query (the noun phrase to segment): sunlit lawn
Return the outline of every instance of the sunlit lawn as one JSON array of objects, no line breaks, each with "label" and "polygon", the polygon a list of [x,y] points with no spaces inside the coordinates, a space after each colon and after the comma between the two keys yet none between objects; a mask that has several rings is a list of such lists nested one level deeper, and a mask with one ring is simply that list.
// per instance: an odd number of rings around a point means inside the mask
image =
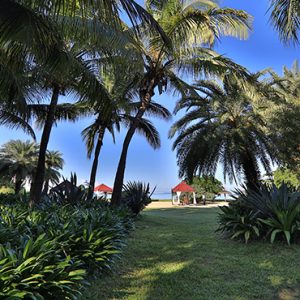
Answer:
[{"label": "sunlit lawn", "polygon": [[110,276],[96,280],[82,299],[206,299],[300,299],[300,246],[288,247],[282,244],[271,245],[267,243],[251,243],[247,245],[234,241],[222,239],[215,231],[217,227],[217,209],[213,208],[200,209],[190,208],[178,209],[154,209],[144,212],[128,242],[128,246],[122,259],[115,267],[114,273]]}]

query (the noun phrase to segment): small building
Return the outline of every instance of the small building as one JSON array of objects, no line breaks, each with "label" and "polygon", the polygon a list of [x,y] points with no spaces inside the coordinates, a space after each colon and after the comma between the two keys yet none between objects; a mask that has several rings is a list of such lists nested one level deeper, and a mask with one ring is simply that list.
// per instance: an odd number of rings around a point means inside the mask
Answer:
[{"label": "small building", "polygon": [[113,190],[113,189],[104,184],[102,184],[98,185],[96,188],[95,186],[94,192],[99,193],[103,193],[105,198],[106,199],[107,199],[107,195],[110,194],[112,194]]},{"label": "small building", "polygon": [[184,181],[181,182],[181,183],[176,186],[171,190],[172,194],[172,204],[175,205],[173,204],[179,205],[180,203],[180,196],[182,192],[188,193],[192,193],[193,195],[193,204],[197,204],[196,199],[195,191],[194,188],[189,185]]}]

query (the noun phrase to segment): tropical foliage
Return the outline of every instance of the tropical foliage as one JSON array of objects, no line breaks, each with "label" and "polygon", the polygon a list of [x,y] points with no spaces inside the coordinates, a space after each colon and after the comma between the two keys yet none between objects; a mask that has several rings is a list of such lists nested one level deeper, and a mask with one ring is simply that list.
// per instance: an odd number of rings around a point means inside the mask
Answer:
[{"label": "tropical foliage", "polygon": [[1,147],[0,154],[0,170],[2,178],[7,178],[14,181],[14,189],[16,194],[19,193],[26,179],[31,180],[36,165],[37,151],[37,145],[33,142],[28,141],[24,142],[20,140],[12,141],[5,144]]},{"label": "tropical foliage", "polygon": [[273,176],[274,184],[279,187],[280,186],[282,182],[284,182],[289,186],[299,189],[300,185],[300,183],[299,172],[296,172],[287,168],[282,167],[280,168],[279,168],[273,172]]},{"label": "tropical foliage", "polygon": [[271,14],[270,19],[274,27],[278,32],[281,40],[285,43],[290,43],[299,44],[300,17],[300,5],[299,1],[295,0],[270,0],[270,6]]},{"label": "tropical foliage", "polygon": [[48,200],[49,203],[68,204],[76,205],[86,203],[88,203],[94,199],[88,197],[88,191],[90,190],[83,185],[78,185],[77,181],[77,177],[76,173],[71,173],[70,181],[64,178],[64,180],[59,184],[51,189],[49,195],[45,195],[45,196],[44,200]]},{"label": "tropical foliage", "polygon": [[133,121],[125,137],[114,183],[114,189],[111,202],[116,205],[120,203],[128,149],[132,138],[141,119],[147,110],[157,89],[160,94],[167,91],[173,91],[179,93],[184,97],[195,94],[194,88],[186,81],[184,76],[188,74],[194,78],[198,78],[204,75],[224,75],[228,70],[244,78],[248,75],[246,70],[229,59],[213,51],[212,46],[222,35],[246,38],[250,27],[250,17],[246,12],[227,8],[220,8],[215,1],[200,1],[196,1],[146,1],[147,10],[166,33],[172,42],[171,47],[157,34],[147,31],[142,31],[142,37],[138,42],[142,53],[139,57],[139,65],[145,66],[138,77],[138,86],[137,90],[140,104]]},{"label": "tropical foliage", "polygon": [[[116,131],[120,131],[122,125],[126,128],[130,127],[134,119],[135,114],[139,106],[139,102],[135,100],[134,89],[136,88],[133,82],[129,80],[128,75],[122,74],[110,74],[110,77],[115,79],[108,80],[106,75],[108,89],[111,100],[111,105],[105,109],[106,113],[104,115],[103,111],[99,110],[97,102],[93,109],[95,116],[95,121],[81,132],[86,145],[88,158],[90,159],[94,150],[94,157],[91,171],[89,184],[90,188],[89,198],[92,198],[98,167],[98,161],[106,132],[110,132],[115,142],[115,135]],[[155,149],[160,146],[160,139],[158,131],[153,124],[147,117],[157,117],[168,121],[171,117],[171,113],[161,105],[153,101],[149,106],[145,117],[141,118],[136,130],[137,133],[145,137],[150,146]]]},{"label": "tropical foliage", "polygon": [[[186,108],[186,115],[174,123],[170,131],[170,137],[177,135],[172,148],[177,150],[177,154],[179,169],[179,175],[191,178],[196,174],[207,175],[215,174],[219,162],[223,167],[225,180],[227,175],[230,181],[237,181],[242,174],[248,186],[254,188],[259,185],[260,173],[259,162],[267,172],[271,172],[271,162],[276,160],[277,149],[274,142],[266,133],[266,125],[262,117],[257,111],[253,98],[263,96],[260,87],[250,85],[232,75],[225,75],[223,82],[206,80],[197,82],[198,94],[193,97],[184,98],[178,102],[175,112]],[[256,75],[252,81],[256,82]]]},{"label": "tropical foliage", "polygon": [[[118,51],[127,44],[127,38],[121,38],[119,33],[124,27],[119,14],[119,9],[128,14],[132,24],[137,25],[141,28],[157,31],[163,39],[167,39],[163,32],[151,15],[134,1],[115,1],[92,3],[86,3],[75,1],[56,1],[52,2],[42,1],[34,1],[30,3],[23,1],[6,0],[1,2],[1,6],[0,23],[1,40],[0,45],[1,59],[0,63],[1,77],[6,79],[1,82],[0,90],[1,98],[1,111],[0,116],[1,124],[22,128],[32,133],[31,129],[27,124],[31,111],[27,105],[35,101],[40,102],[50,98],[50,102],[46,111],[38,104],[35,108],[46,112],[42,135],[39,148],[39,157],[31,188],[31,199],[33,204],[40,199],[45,175],[45,164],[47,148],[58,107],[59,97],[71,92],[80,100],[87,99],[107,103],[106,91],[102,84],[95,67],[100,65],[94,60],[88,59],[97,56],[103,59],[113,55],[114,51]],[[135,29],[136,34],[140,31]]]},{"label": "tropical foliage", "polygon": [[80,206],[61,206],[53,205],[44,209],[36,209],[29,211],[27,207],[23,208],[15,202],[13,206],[5,205],[0,207],[0,296],[4,298],[23,299],[75,299],[80,296],[88,282],[88,275],[101,272],[111,267],[113,262],[118,256],[123,246],[125,237],[131,228],[131,219],[120,210],[113,211],[109,208],[100,204],[95,204],[91,207]]},{"label": "tropical foliage", "polygon": [[280,76],[274,72],[271,72],[271,76],[268,80],[268,82],[272,87],[276,93],[274,99],[270,98],[265,101],[263,105],[264,107],[262,116],[266,121],[268,133],[276,143],[280,160],[283,165],[296,172],[299,168],[300,164],[299,150],[300,140],[299,132],[300,128],[299,113],[300,115],[300,89],[299,87],[300,73],[298,61],[295,61],[291,69],[284,67],[283,70],[283,76]]},{"label": "tropical foliage", "polygon": [[155,190],[155,188],[151,193],[150,191],[150,187],[149,183],[147,184],[140,182],[128,182],[123,188],[122,199],[122,203],[136,216],[149,204],[151,203],[151,196]]},{"label": "tropical foliage", "polygon": [[242,237],[247,243],[249,239],[258,238],[269,238],[272,244],[277,239],[285,240],[288,244],[299,241],[300,217],[300,193],[289,187],[284,182],[280,187],[272,186],[267,186],[261,185],[259,189],[253,190],[249,189],[243,192],[238,190],[236,197],[237,201],[227,207],[221,207],[222,212],[219,216],[219,221],[220,225],[219,230],[228,234],[233,238],[238,238]]},{"label": "tropical foliage", "polygon": [[64,162],[62,155],[59,151],[52,151],[48,150],[46,153],[45,170],[45,175],[43,193],[46,194],[48,193],[49,185],[50,183],[53,187],[53,185],[58,184],[59,181],[61,176],[60,172],[63,168]]},{"label": "tropical foliage", "polygon": [[[36,168],[38,156],[38,146],[36,143],[28,141],[24,142],[20,140],[13,140],[3,145],[0,151],[0,174],[3,180],[7,182],[11,181],[14,182],[14,189],[16,194],[18,194],[26,181],[30,184]],[[46,194],[50,183],[54,184],[59,182],[60,176],[60,171],[63,166],[63,160],[60,153],[57,151],[46,151],[46,163],[45,168],[46,174],[44,184],[44,190]]]},{"label": "tropical foliage", "polygon": [[195,176],[189,183],[194,189],[196,193],[196,198],[201,199],[204,195],[204,198],[208,200],[212,200],[223,190],[223,186],[221,182],[219,180],[212,176],[203,176],[201,177]]}]

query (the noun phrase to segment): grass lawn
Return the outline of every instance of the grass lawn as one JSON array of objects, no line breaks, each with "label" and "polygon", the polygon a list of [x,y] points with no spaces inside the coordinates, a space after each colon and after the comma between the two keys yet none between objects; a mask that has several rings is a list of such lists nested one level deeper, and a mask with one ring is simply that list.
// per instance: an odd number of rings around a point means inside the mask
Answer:
[{"label": "grass lawn", "polygon": [[169,209],[149,209],[144,212],[128,242],[128,246],[122,258],[111,275],[95,280],[82,299],[151,299],[155,300],[164,299],[223,299],[300,299],[300,246],[293,246],[289,247],[283,244],[251,243],[247,245],[237,242],[223,239],[214,232],[217,227],[217,208],[198,209],[194,208],[171,208]]}]

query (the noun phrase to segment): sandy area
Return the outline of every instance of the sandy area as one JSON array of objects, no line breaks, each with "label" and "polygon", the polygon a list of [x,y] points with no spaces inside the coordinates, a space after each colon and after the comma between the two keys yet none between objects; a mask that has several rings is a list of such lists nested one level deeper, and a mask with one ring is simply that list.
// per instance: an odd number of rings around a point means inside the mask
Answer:
[{"label": "sandy area", "polygon": [[224,202],[216,202],[212,204],[211,203],[204,205],[196,205],[198,206],[190,205],[172,205],[172,202],[162,201],[155,201],[151,203],[146,207],[149,208],[153,209],[156,208],[170,208],[174,207],[185,208],[187,207],[192,208],[208,208],[221,206],[228,205],[228,203]]}]

